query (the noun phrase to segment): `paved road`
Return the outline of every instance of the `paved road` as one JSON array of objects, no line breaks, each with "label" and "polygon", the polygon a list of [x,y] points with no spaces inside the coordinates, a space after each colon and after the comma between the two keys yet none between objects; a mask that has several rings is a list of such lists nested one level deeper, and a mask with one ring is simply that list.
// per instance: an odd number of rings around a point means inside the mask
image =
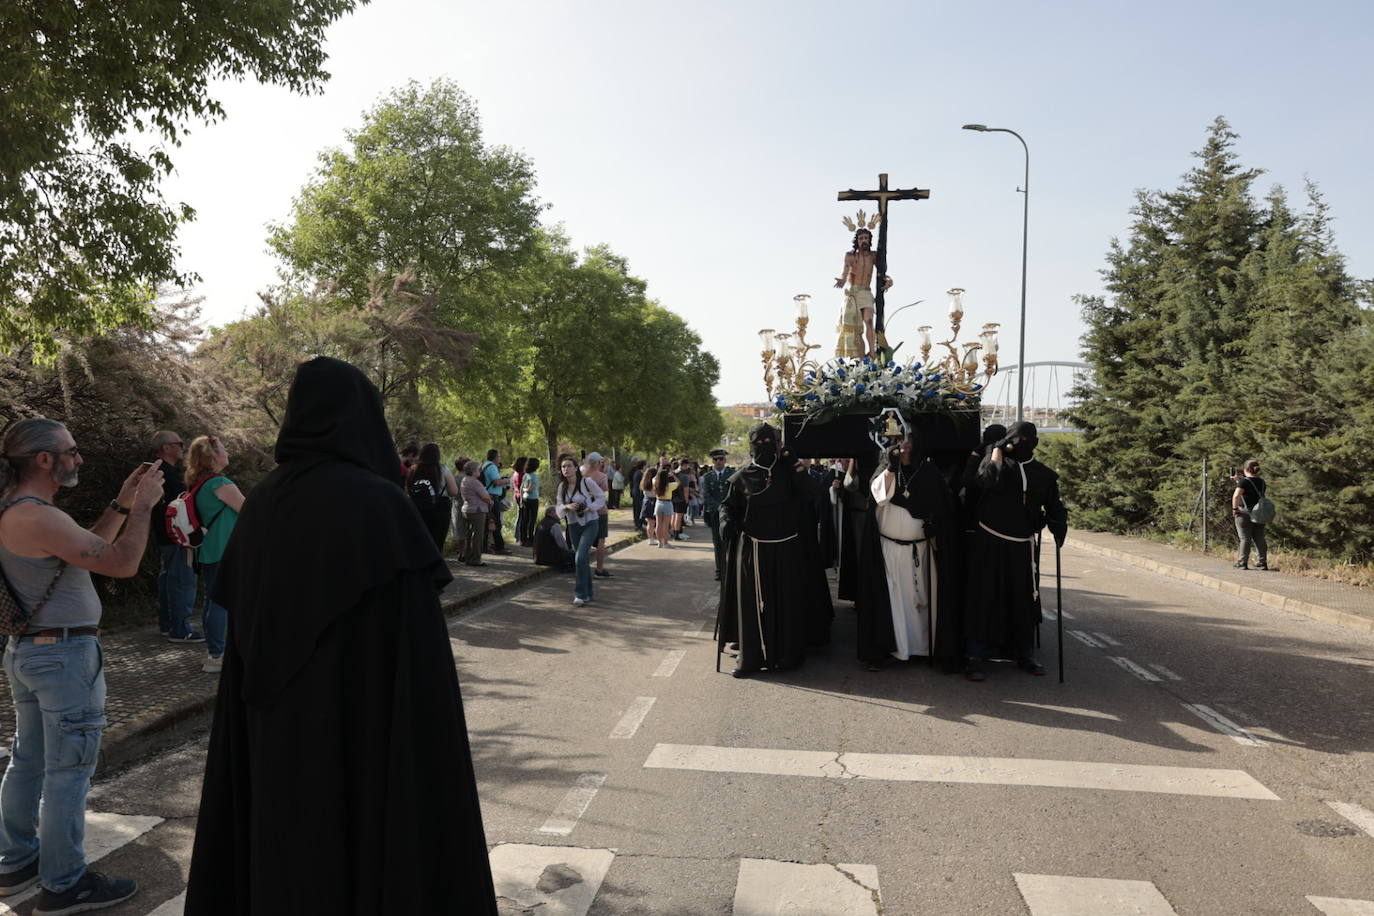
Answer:
[{"label": "paved road", "polygon": [[[1064,553],[1067,684],[1054,682],[1053,624],[1046,628],[1047,679],[995,664],[978,685],[909,662],[869,674],[853,662],[853,613],[839,604],[834,644],[797,672],[740,681],[714,673],[710,547],[697,540],[665,551],[643,543],[618,555],[592,606],[572,608],[570,579],[548,581],[453,620],[450,630],[464,691],[494,868],[510,914],[1029,914],[1033,915],[1374,914],[1374,639],[1067,548]],[[98,787],[90,805],[110,846],[109,871],[141,876],[146,890],[117,913],[178,913],[204,748],[201,741]]]}]

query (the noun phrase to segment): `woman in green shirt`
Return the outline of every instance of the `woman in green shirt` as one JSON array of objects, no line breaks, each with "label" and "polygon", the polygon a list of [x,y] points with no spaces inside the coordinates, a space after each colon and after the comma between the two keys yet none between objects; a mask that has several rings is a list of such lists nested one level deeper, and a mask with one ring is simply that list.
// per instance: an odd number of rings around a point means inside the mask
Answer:
[{"label": "woman in green shirt", "polygon": [[197,552],[204,589],[203,624],[209,657],[202,670],[213,673],[221,670],[227,630],[227,610],[211,599],[222,556],[244,502],[244,495],[232,481],[221,473],[229,464],[229,455],[222,441],[216,436],[200,436],[191,443],[187,458],[186,481],[188,489],[194,491],[196,512],[205,533]]}]

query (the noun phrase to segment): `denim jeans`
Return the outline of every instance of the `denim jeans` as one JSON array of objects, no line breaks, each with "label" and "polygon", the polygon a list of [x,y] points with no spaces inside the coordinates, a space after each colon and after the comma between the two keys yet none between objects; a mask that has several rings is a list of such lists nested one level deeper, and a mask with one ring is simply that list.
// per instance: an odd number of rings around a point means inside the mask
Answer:
[{"label": "denim jeans", "polygon": [[569,536],[575,555],[575,581],[574,596],[586,600],[593,599],[593,579],[590,561],[590,553],[597,539],[599,525],[596,519],[588,524],[569,523]]},{"label": "denim jeans", "polygon": [[[105,717],[106,687],[101,649],[96,635],[71,636],[50,644],[35,644],[34,637],[11,638],[3,659],[16,710],[16,731],[11,761],[0,785],[0,872],[17,871],[38,857],[41,885],[54,893],[64,892],[81,878],[86,868],[84,853],[85,801],[98,754]],[[40,797],[43,821],[39,825]]]},{"label": "denim jeans", "polygon": [[194,570],[187,560],[187,551],[178,545],[160,545],[158,549],[160,562],[158,581],[159,613],[159,631],[180,639],[191,633],[189,622],[196,596],[196,582]]},{"label": "denim jeans", "polygon": [[221,658],[225,650],[228,610],[210,599],[218,574],[220,563],[216,563],[202,564],[201,573],[204,590],[203,611],[203,624],[208,654],[215,659]]}]

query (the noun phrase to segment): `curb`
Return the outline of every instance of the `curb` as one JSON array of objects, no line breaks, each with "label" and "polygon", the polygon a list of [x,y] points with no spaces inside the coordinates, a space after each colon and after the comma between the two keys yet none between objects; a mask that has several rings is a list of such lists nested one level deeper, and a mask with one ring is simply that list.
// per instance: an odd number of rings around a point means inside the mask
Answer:
[{"label": "curb", "polygon": [[1073,545],[1088,552],[1118,560],[1170,577],[1229,594],[1276,609],[1292,612],[1320,621],[1340,626],[1368,635],[1374,635],[1374,619],[1248,586],[1189,569],[1138,556],[1129,552],[1076,540]]},{"label": "curb", "polygon": [[[212,694],[165,709],[151,710],[134,718],[120,728],[120,734],[112,741],[107,733],[102,743],[96,767],[96,776],[104,776],[113,771],[122,769],[148,756],[191,740],[210,725],[216,697]],[[527,587],[557,572],[551,567],[536,567],[509,580],[450,599],[440,605],[446,618],[457,618],[474,606],[489,600]],[[607,543],[607,554],[618,552],[644,539],[643,533],[634,532]]]}]

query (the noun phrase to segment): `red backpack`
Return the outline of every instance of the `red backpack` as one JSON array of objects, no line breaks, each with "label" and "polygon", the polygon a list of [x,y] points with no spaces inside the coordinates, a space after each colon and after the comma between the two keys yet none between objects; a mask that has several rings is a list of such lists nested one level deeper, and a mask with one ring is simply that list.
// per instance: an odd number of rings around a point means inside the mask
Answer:
[{"label": "red backpack", "polygon": [[214,474],[197,482],[190,490],[182,492],[178,497],[168,503],[165,513],[164,522],[166,533],[171,541],[179,546],[198,549],[210,527],[223,511],[223,507],[208,524],[202,525],[196,507],[196,497],[200,489]]}]

